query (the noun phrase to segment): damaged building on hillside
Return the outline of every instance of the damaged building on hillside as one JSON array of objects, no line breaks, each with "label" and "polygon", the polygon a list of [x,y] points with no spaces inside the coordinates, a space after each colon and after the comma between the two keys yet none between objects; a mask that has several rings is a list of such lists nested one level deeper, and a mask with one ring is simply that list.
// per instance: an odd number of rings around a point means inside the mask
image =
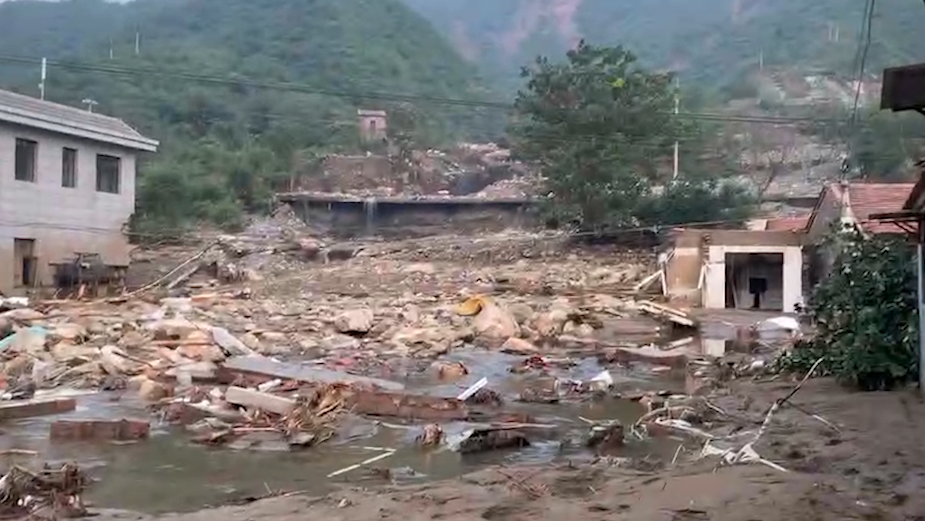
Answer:
[{"label": "damaged building on hillside", "polygon": [[796,312],[805,301],[807,294],[832,268],[834,254],[826,249],[824,238],[834,226],[853,226],[866,235],[907,233],[894,223],[876,221],[871,215],[900,211],[913,189],[913,184],[831,183],[824,187],[811,214],[786,218],[753,220],[745,229],[677,229],[673,233],[670,249],[663,266],[668,297],[684,304],[712,309],[734,308]]},{"label": "damaged building on hillside", "polygon": [[55,265],[69,262],[78,253],[98,254],[106,265],[127,266],[129,262],[129,245],[124,229],[135,209],[136,158],[139,153],[157,151],[158,142],[143,136],[121,120],[75,108],[0,90],[0,235],[0,293],[8,295],[22,292],[30,288],[53,284],[55,276]]}]

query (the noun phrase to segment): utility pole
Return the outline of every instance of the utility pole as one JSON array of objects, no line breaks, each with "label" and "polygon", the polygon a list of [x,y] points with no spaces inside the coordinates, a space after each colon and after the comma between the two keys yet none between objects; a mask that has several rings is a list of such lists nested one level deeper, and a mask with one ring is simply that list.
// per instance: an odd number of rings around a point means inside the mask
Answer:
[{"label": "utility pole", "polygon": [[135,54],[136,56],[140,55],[140,31],[136,30],[135,39]]},{"label": "utility pole", "polygon": [[[677,179],[679,172],[679,143],[677,137],[674,144],[673,157],[673,175],[672,179]],[[680,81],[677,77],[676,82],[675,102],[674,111],[676,118],[679,114],[680,103],[680,99],[679,95],[680,91]]]},{"label": "utility pole", "polygon": [[93,107],[99,103],[94,100],[89,98],[87,98],[83,100],[82,101],[83,104],[87,105],[87,110],[89,113],[93,113]]},{"label": "utility pole", "polygon": [[43,57],[41,64],[41,78],[39,86],[40,92],[40,99],[43,100],[45,99],[46,84],[47,72],[47,59]]},{"label": "utility pole", "polygon": [[760,52],[759,50],[759,71],[763,71],[764,65],[764,54],[762,49]]},{"label": "utility pole", "polygon": [[109,55],[109,59],[112,60],[114,59],[114,53],[113,40],[114,39],[110,38]]}]

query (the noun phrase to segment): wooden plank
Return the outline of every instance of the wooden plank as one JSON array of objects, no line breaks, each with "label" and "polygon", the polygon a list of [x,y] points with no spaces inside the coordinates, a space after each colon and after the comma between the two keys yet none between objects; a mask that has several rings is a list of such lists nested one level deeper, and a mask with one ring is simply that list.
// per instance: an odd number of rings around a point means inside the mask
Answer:
[{"label": "wooden plank", "polygon": [[244,373],[257,374],[285,380],[293,380],[310,383],[341,383],[374,385],[384,389],[393,390],[401,390],[405,387],[400,383],[381,379],[366,377],[321,368],[282,363],[259,355],[249,355],[232,357],[221,363],[223,367],[230,370]]},{"label": "wooden plank", "polygon": [[76,409],[76,400],[73,398],[53,398],[49,399],[17,400],[0,403],[0,421],[32,417],[58,414],[72,411]]},{"label": "wooden plank", "polygon": [[695,327],[696,323],[688,314],[674,308],[647,301],[638,304],[638,309],[641,311],[686,327]]}]

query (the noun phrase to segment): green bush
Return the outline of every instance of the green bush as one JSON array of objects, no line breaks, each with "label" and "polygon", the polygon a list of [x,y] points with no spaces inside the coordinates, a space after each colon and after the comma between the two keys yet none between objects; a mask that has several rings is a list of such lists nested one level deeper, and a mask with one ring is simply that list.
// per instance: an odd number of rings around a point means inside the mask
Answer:
[{"label": "green bush", "polygon": [[826,357],[821,368],[844,384],[866,390],[890,389],[915,379],[918,373],[917,347],[919,342],[914,248],[909,242],[898,238],[865,238],[852,229],[834,234],[827,244],[838,253],[831,273],[814,291],[807,308],[816,325],[816,333],[812,340],[800,343],[792,353],[781,359],[782,369],[804,372],[820,357]]}]

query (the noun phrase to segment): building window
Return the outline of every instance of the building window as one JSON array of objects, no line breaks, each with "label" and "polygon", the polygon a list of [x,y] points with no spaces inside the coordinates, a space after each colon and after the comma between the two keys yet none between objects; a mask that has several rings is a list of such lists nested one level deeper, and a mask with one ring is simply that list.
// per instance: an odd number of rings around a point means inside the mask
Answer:
[{"label": "building window", "polygon": [[69,148],[62,148],[62,187],[71,188],[75,188],[77,185],[77,150]]},{"label": "building window", "polygon": [[121,164],[121,159],[117,157],[102,155],[97,155],[96,164],[96,191],[117,194],[120,190]]},{"label": "building window", "polygon": [[21,181],[32,182],[36,182],[36,172],[37,142],[25,139],[16,138],[15,161],[15,179]]}]

